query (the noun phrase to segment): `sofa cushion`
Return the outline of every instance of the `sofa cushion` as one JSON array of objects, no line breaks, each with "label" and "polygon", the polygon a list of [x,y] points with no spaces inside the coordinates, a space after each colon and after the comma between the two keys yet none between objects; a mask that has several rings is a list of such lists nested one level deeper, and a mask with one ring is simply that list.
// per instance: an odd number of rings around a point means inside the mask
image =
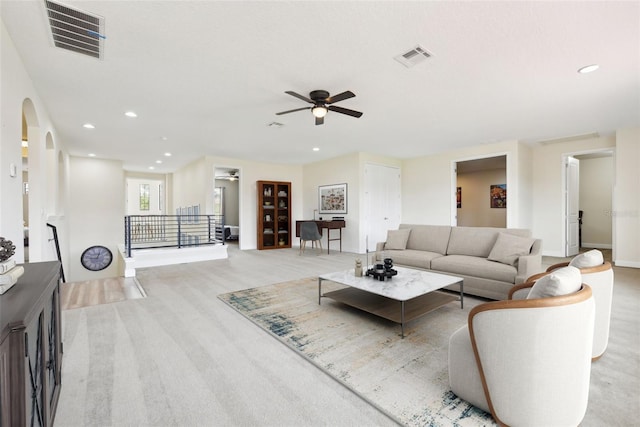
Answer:
[{"label": "sofa cushion", "polygon": [[516,264],[520,256],[529,254],[532,246],[535,241],[535,238],[522,237],[506,233],[499,233],[496,242],[488,256],[489,260],[511,265],[516,265]]},{"label": "sofa cushion", "polygon": [[407,249],[411,249],[420,250],[438,253],[444,255],[446,252],[452,226],[421,225],[405,224],[401,224],[399,229],[410,228],[411,232],[407,244]]},{"label": "sofa cushion", "polygon": [[451,234],[447,251],[447,255],[466,255],[487,258],[489,255],[497,239],[499,233],[502,232],[525,237],[530,237],[530,231],[525,229],[511,229],[487,227],[452,227]]},{"label": "sofa cushion", "polygon": [[387,237],[385,245],[385,249],[396,250],[405,250],[409,236],[411,232],[411,229],[400,229],[398,230],[388,230]]},{"label": "sofa cushion", "polygon": [[528,294],[527,299],[551,297],[570,294],[576,292],[581,288],[582,276],[578,268],[571,266],[567,266],[553,271],[539,279],[535,283]]},{"label": "sofa cushion", "polygon": [[604,262],[602,252],[596,249],[594,249],[581,254],[576,256],[570,261],[569,265],[578,268],[577,269],[594,267],[602,265]]},{"label": "sofa cushion", "polygon": [[400,265],[410,267],[429,269],[431,268],[431,260],[438,257],[442,257],[444,255],[438,253],[408,249],[404,250],[385,250],[382,252],[383,258],[391,258],[394,265]]},{"label": "sofa cushion", "polygon": [[517,268],[513,266],[505,264],[493,262],[485,258],[461,255],[449,255],[432,259],[431,264],[431,269],[456,275],[457,274],[511,283],[515,283],[515,279],[517,274]]}]

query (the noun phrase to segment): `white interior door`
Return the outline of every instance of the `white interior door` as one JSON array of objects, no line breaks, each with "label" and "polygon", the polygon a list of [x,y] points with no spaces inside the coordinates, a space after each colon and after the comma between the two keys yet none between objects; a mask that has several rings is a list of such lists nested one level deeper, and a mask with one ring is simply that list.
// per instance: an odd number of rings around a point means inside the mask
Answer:
[{"label": "white interior door", "polygon": [[400,168],[370,164],[366,164],[364,169],[365,219],[365,227],[366,239],[369,251],[375,251],[376,243],[385,241],[388,229],[398,229],[401,218],[401,191]]},{"label": "white interior door", "polygon": [[565,202],[566,210],[566,215],[565,219],[566,223],[565,250],[565,256],[573,256],[579,253],[579,160],[573,157],[567,157],[565,165],[566,175]]}]

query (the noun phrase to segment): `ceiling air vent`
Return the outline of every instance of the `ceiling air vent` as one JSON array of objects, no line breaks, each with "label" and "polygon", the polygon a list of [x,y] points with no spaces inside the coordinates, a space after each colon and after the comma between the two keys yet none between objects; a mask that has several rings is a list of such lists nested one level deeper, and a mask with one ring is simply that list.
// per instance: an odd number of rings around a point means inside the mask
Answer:
[{"label": "ceiling air vent", "polygon": [[433,56],[423,48],[418,45],[410,50],[402,54],[395,57],[395,59],[408,68],[410,68],[419,63]]},{"label": "ceiling air vent", "polygon": [[87,13],[49,0],[44,0],[48,20],[50,25],[53,42],[56,47],[68,50],[85,55],[100,59],[103,57],[104,39],[104,18],[99,16],[93,15]]}]

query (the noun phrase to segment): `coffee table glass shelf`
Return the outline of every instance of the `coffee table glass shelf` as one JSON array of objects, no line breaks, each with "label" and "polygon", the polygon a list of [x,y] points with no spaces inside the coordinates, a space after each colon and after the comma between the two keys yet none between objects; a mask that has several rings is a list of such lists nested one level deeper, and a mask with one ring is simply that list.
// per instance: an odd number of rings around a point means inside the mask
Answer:
[{"label": "coffee table glass shelf", "polygon": [[[437,273],[396,266],[398,274],[389,279],[382,281],[367,276],[357,277],[354,273],[354,269],[329,273],[320,275],[318,279],[318,302],[320,306],[322,297],[329,298],[397,323],[401,325],[401,335],[404,339],[404,325],[408,322],[413,320],[450,302],[459,300],[463,309],[463,278]],[[343,289],[322,293],[322,283],[325,280],[348,286]],[[448,292],[441,292],[441,288],[459,283],[459,296]]]}]

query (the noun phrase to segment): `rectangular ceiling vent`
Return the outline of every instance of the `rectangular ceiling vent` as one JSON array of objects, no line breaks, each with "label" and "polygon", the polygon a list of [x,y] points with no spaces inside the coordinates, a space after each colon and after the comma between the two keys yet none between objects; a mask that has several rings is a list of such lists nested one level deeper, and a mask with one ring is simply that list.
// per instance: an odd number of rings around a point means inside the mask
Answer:
[{"label": "rectangular ceiling vent", "polygon": [[420,63],[433,56],[421,46],[417,45],[417,46],[410,50],[402,54],[395,57],[395,59],[408,68]]},{"label": "rectangular ceiling vent", "polygon": [[93,15],[87,13],[49,0],[44,0],[45,6],[54,46],[99,59],[103,59],[104,43],[104,18],[99,16]]}]

